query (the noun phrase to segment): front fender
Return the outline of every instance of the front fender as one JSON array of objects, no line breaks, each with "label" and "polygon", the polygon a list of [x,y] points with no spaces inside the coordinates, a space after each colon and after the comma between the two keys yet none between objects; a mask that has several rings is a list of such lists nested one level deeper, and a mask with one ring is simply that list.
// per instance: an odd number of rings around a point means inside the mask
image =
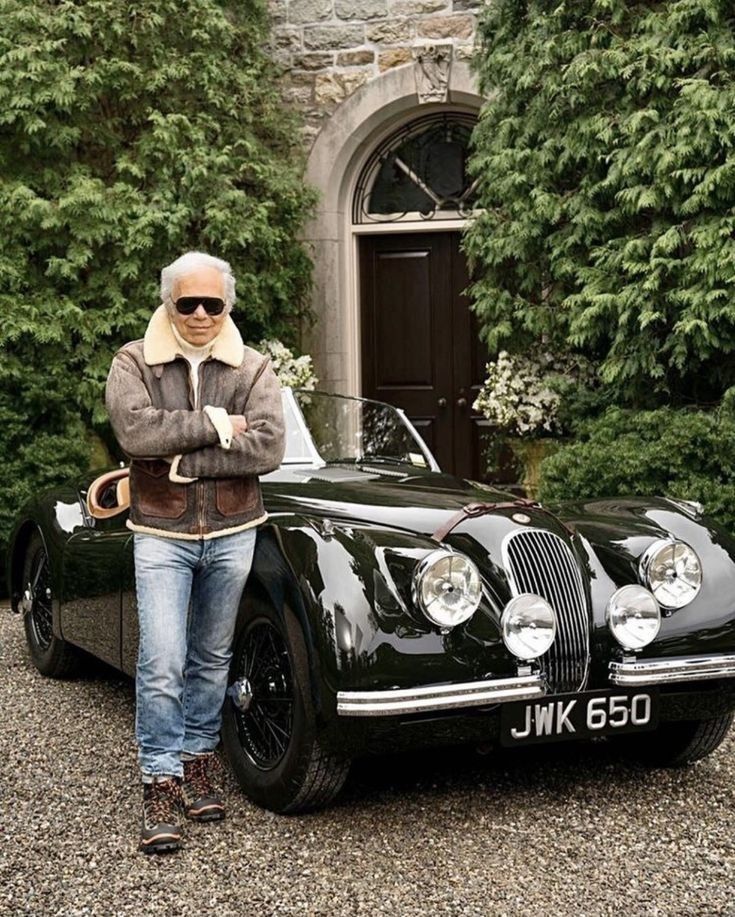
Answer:
[{"label": "front fender", "polygon": [[336,524],[329,520],[294,516],[271,517],[271,524],[261,533],[252,575],[277,609],[286,601],[301,622],[310,653],[312,674],[318,693],[317,708],[326,713],[335,713],[337,691],[397,687],[513,676],[518,666],[506,651],[499,634],[502,604],[486,581],[481,607],[469,621],[443,635],[414,605],[411,598],[411,579],[416,563],[438,546],[431,539],[379,526]]},{"label": "front fender", "polygon": [[665,498],[617,498],[563,504],[553,509],[557,515],[574,528],[585,545],[592,574],[591,585],[593,608],[593,659],[602,660],[619,657],[622,650],[610,635],[605,618],[607,602],[614,591],[622,585],[640,582],[638,568],[643,555],[652,542],[672,536],[688,543],[697,553],[702,564],[703,582],[699,595],[688,605],[675,611],[665,611],[660,631],[656,639],[645,651],[646,658],[696,654],[730,652],[735,651],[735,540],[717,523],[683,503]]}]

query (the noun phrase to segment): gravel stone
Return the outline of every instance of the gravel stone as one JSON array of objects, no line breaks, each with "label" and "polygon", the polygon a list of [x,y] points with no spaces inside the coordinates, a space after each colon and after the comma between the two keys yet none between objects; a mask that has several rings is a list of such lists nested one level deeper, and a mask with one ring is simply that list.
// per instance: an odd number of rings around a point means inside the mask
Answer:
[{"label": "gravel stone", "polygon": [[283,817],[266,812],[247,801],[228,772],[225,784],[230,811],[224,823],[186,824],[186,847],[177,854],[151,858],[137,852],[140,798],[134,739],[134,683],[100,664],[75,681],[54,681],[40,676],[29,662],[20,617],[0,607],[0,690],[2,817],[0,821],[0,915],[62,917],[238,915],[466,915],[485,917],[548,915],[735,915],[735,741],[730,736],[715,755],[687,770],[649,771],[624,763],[607,743],[563,744],[482,755],[468,747],[366,759],[355,764],[345,789],[331,809],[307,815]]}]

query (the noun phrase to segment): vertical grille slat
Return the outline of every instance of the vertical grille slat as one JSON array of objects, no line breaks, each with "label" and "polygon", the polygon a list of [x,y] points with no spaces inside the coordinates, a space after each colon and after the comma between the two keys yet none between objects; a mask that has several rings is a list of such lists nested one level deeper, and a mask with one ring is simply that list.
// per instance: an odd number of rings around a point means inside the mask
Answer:
[{"label": "vertical grille slat", "polygon": [[559,536],[551,532],[534,529],[525,529],[510,533],[504,544],[504,560],[513,595],[532,593],[539,595],[548,601],[556,611],[558,628],[556,640],[550,649],[540,660],[552,690],[557,693],[582,690],[586,686],[589,652],[589,620],[579,568],[569,548]]},{"label": "vertical grille slat", "polygon": [[532,564],[534,573],[529,591],[540,595],[548,601],[557,613],[557,637],[547,655],[547,660],[555,671],[557,680],[564,685],[569,684],[573,676],[570,653],[560,652],[560,647],[571,646],[568,623],[567,607],[560,590],[560,578],[547,575],[547,567],[550,555],[549,546],[544,544],[543,534],[539,533],[538,539],[527,539],[525,545],[527,561]]},{"label": "vertical grille slat", "polygon": [[[563,555],[567,573],[563,580],[565,587],[569,592],[569,602],[568,606],[575,637],[575,649],[578,657],[584,654],[586,668],[588,644],[588,620],[584,604],[583,593],[578,582],[579,573],[569,553],[565,551]],[[574,613],[575,607],[575,598],[572,592],[572,585],[576,581],[579,587],[578,592],[581,598],[583,616]]]},{"label": "vertical grille slat", "polygon": [[[579,659],[581,654],[586,648],[580,620],[575,611],[575,599],[572,589],[572,585],[575,580],[575,572],[571,564],[571,559],[565,550],[559,555],[560,565],[560,570],[564,575],[560,576],[556,581],[564,598],[562,607],[565,623],[568,627],[568,658],[567,679],[574,679],[573,660]],[[546,532],[545,539],[549,550],[553,551],[552,535]]]}]

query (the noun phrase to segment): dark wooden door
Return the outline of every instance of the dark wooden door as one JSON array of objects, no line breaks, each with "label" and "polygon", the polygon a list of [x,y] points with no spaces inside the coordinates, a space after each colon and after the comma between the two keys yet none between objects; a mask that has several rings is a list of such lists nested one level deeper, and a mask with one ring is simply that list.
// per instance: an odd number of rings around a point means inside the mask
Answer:
[{"label": "dark wooden door", "polygon": [[465,478],[484,479],[487,473],[483,435],[488,423],[471,407],[485,374],[486,352],[478,337],[476,320],[463,293],[469,282],[466,260],[459,249],[459,232],[433,232],[427,233],[363,236],[360,241],[360,272],[362,335],[362,394],[402,407],[426,441],[443,469]]}]

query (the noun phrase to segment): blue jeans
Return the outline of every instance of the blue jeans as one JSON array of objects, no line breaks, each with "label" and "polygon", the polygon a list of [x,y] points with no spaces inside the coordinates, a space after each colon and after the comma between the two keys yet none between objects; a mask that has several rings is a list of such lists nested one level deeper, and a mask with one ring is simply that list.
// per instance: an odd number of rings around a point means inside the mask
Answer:
[{"label": "blue jeans", "polygon": [[218,743],[235,625],[241,597],[252,563],[256,533],[255,527],[231,534],[208,539],[186,540],[134,532],[134,560],[140,637],[137,663],[135,736],[138,744],[138,759],[144,782],[158,775],[183,775],[183,758],[212,751]]}]

